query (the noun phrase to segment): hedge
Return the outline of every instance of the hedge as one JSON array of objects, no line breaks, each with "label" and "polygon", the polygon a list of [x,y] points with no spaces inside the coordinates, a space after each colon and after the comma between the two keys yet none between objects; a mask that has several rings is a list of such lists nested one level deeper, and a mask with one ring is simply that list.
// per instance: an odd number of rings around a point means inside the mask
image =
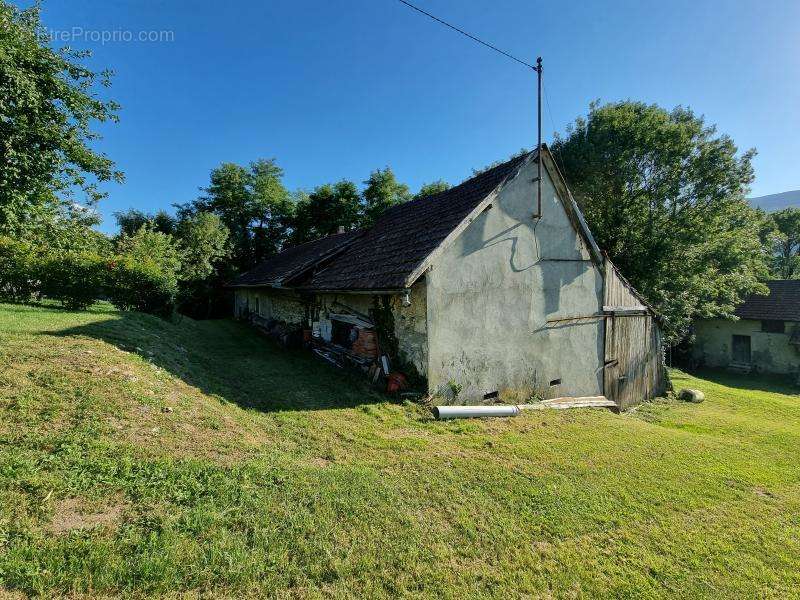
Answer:
[{"label": "hedge", "polygon": [[168,316],[173,310],[178,290],[177,280],[174,275],[164,272],[154,262],[146,261],[140,262],[128,256],[122,256],[108,262],[107,295],[110,301],[118,308],[122,310],[135,310]]},{"label": "hedge", "polygon": [[173,312],[178,289],[175,273],[165,273],[155,261],[137,260],[125,255],[109,258],[93,253],[67,253],[60,255],[44,255],[28,244],[0,235],[0,300],[14,302],[28,302],[41,296],[56,300],[71,309],[84,309],[100,298],[107,298],[120,310],[137,310],[166,316]]},{"label": "hedge", "polygon": [[30,245],[6,236],[0,236],[0,299],[13,302],[25,302],[31,300],[38,290],[38,277],[36,273],[36,267],[37,261],[33,249]]}]

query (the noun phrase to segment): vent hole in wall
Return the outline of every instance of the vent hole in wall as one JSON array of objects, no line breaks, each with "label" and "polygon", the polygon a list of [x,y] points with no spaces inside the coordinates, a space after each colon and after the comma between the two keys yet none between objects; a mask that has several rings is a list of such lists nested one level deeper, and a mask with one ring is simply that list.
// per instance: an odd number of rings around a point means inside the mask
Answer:
[{"label": "vent hole in wall", "polygon": [[483,399],[486,400],[492,399],[496,399],[500,396],[499,395],[498,391],[495,391],[484,394]]},{"label": "vent hole in wall", "polygon": [[560,379],[555,379],[550,381],[549,385],[552,387],[556,386],[561,385],[561,379],[559,378]]}]

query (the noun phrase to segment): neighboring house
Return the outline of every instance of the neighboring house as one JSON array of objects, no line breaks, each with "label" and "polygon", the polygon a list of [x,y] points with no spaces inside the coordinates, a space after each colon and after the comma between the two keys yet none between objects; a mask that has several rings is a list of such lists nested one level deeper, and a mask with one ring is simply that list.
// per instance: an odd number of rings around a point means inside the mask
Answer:
[{"label": "neighboring house", "polygon": [[[288,249],[232,282],[237,315],[267,324],[282,321],[313,332],[315,344],[351,349],[360,361],[396,348],[393,369],[415,370],[426,380],[428,391],[456,403],[562,397],[607,396],[622,409],[663,392],[665,384],[660,331],[657,318],[599,250],[548,149],[543,148],[542,215],[537,217],[537,152],[524,154],[479,174],[447,191],[389,208],[371,228],[331,236]],[[375,338],[384,341],[375,354]]]},{"label": "neighboring house", "polygon": [[768,296],[752,295],[734,311],[739,320],[712,319],[699,321],[695,325],[696,340],[693,351],[694,358],[703,366],[722,367],[748,372],[752,371],[779,374],[800,374],[800,280],[775,280],[766,283],[770,291]]}]

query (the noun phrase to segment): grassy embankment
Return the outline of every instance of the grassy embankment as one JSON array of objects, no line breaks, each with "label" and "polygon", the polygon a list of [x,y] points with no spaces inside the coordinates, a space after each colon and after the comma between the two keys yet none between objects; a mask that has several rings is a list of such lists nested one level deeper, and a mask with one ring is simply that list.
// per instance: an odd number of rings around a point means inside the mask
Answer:
[{"label": "grassy embankment", "polygon": [[118,313],[102,305],[83,313],[48,308],[0,305],[0,594],[149,595],[175,594],[387,597],[407,594],[463,598],[472,596],[661,597],[790,597],[800,588],[800,399],[790,387],[763,379],[717,375],[702,380],[675,373],[676,386],[696,385],[708,394],[704,405],[657,402],[623,416],[601,411],[536,412],[508,420],[434,422],[422,406],[391,402],[304,355],[282,352],[237,322],[166,322],[150,316]]}]

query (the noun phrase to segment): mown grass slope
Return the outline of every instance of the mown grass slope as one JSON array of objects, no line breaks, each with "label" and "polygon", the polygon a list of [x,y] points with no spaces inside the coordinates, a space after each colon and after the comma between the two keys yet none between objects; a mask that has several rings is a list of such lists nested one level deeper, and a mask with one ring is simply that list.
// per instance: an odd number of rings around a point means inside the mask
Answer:
[{"label": "mown grass slope", "polygon": [[704,405],[659,401],[624,416],[601,411],[534,412],[514,419],[435,422],[420,405],[392,402],[305,355],[283,352],[239,323],[229,321],[172,323],[137,313],[118,313],[101,304],[87,313],[0,304],[0,593],[90,596],[201,595],[235,597],[395,597],[401,595],[449,597],[792,597],[800,587],[800,399],[792,388],[776,382],[718,375],[702,380],[675,373],[676,386],[697,386],[708,394]]}]

